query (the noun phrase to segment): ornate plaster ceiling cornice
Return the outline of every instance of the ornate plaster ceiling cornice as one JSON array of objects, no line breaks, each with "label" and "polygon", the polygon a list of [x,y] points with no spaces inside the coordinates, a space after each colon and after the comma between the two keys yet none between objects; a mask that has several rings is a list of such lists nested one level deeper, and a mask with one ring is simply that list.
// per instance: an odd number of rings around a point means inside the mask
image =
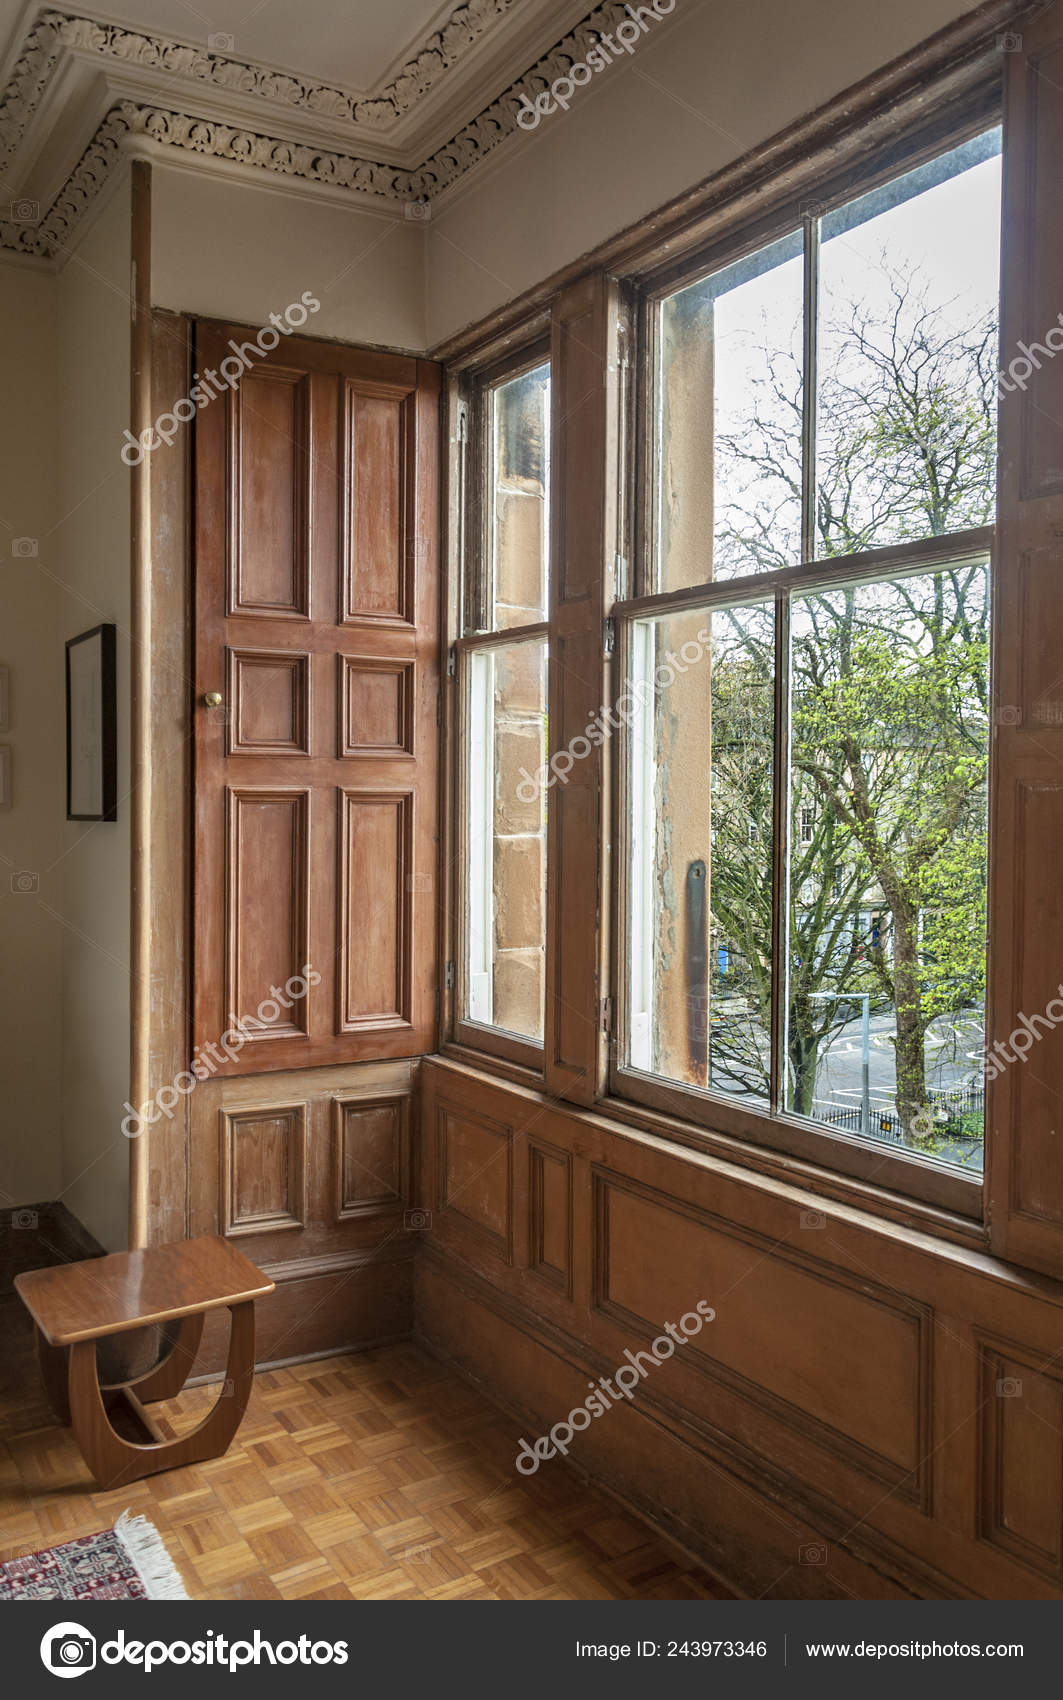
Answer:
[{"label": "ornate plaster ceiling cornice", "polygon": [[[79,220],[133,141],[203,165],[262,172],[400,209],[407,203],[430,200],[457,182],[516,129],[523,96],[533,97],[570,69],[602,35],[630,16],[623,0],[608,0],[590,12],[496,97],[425,155],[410,147],[409,123],[512,10],[517,0],[465,0],[385,85],[363,96],[299,76],[89,18],[47,10],[37,16],[15,56],[0,104],[0,211],[0,248],[49,259],[68,247]],[[545,4],[539,22],[583,7]],[[80,127],[80,152],[70,153]]]}]

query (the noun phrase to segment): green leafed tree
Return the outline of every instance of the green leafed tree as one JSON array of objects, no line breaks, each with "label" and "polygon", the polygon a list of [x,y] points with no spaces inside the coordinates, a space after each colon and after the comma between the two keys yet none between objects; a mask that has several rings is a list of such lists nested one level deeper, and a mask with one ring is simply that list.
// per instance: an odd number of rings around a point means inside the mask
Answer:
[{"label": "green leafed tree", "polygon": [[[898,1115],[912,1143],[927,1143],[928,1030],[937,1017],[979,1004],[984,993],[986,769],[988,698],[987,586],[984,567],[969,564],[874,585],[834,589],[796,600],[793,605],[791,863],[787,1063],[791,1107],[811,1113],[823,1043],[853,1009],[821,994],[870,992],[878,1007],[894,1009]],[[957,327],[949,310],[929,304],[916,276],[892,274],[886,307],[853,309],[821,331],[815,554],[827,558],[986,524],[994,512],[996,323]],[[732,621],[731,638],[714,664],[713,921],[740,949],[750,1003],[764,1026],[770,1006],[771,893],[765,874],[771,837],[771,645]],[[776,355],[751,385],[743,424],[717,441],[717,562],[724,573],[779,568],[792,527],[779,521],[800,499],[801,377],[796,357]],[[761,1091],[766,1083],[766,1046],[736,1027],[714,1042],[714,1077]]]}]

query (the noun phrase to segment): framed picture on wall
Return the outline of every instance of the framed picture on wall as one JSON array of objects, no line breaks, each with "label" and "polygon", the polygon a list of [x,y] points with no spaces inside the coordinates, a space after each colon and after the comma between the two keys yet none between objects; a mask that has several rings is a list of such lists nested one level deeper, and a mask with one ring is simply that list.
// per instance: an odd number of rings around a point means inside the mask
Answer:
[{"label": "framed picture on wall", "polygon": [[116,689],[116,629],[114,624],[102,624],[66,642],[67,815],[68,820],[116,821],[117,817],[117,712]]}]

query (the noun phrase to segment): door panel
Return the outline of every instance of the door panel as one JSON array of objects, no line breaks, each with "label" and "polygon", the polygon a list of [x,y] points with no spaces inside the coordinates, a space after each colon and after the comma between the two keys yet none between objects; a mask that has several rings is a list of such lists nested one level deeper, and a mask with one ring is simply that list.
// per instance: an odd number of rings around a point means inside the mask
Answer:
[{"label": "door panel", "polygon": [[312,463],[310,439],[309,374],[298,371],[262,368],[245,374],[236,390],[226,393],[225,447],[231,470],[228,519],[229,613],[282,618],[309,618],[309,518]]},{"label": "door panel", "polygon": [[[196,419],[196,634],[194,936],[194,1040],[205,1049],[235,1025],[250,1035],[211,1070],[219,1076],[417,1055],[435,1046],[436,935],[433,888],[437,837],[437,733],[434,703],[438,684],[437,455],[439,372],[431,363],[290,337]],[[200,325],[197,342],[198,369],[216,368],[240,335],[234,326]]]},{"label": "door panel", "polygon": [[[227,944],[225,1009],[249,1017],[246,1027],[252,1046],[259,1047],[286,1037],[308,1038],[305,994],[294,998],[294,981],[302,979],[302,965],[309,960],[309,859],[310,793],[306,790],[274,791],[227,788],[226,795],[229,821],[225,857],[228,879],[224,933]],[[274,995],[275,986],[289,991],[283,1000]]]},{"label": "door panel", "polygon": [[410,962],[412,947],[412,862],[414,794],[346,792],[342,794],[340,919],[341,955],[339,964],[337,1030],[352,1033],[374,1028],[382,1032],[410,1024]]},{"label": "door panel", "polygon": [[[406,1229],[417,1056],[435,1048],[439,600],[437,554],[439,368],[407,358],[290,337],[197,418],[195,443],[194,1052],[202,1073],[189,1104],[189,1232],[234,1235],[279,1284],[262,1309],[266,1356],[284,1358],[407,1330],[411,1321],[408,1270],[417,1235]],[[241,334],[231,326],[198,326],[198,369],[217,368]]]},{"label": "door panel", "polygon": [[413,619],[405,491],[412,421],[408,398],[391,392],[376,394],[349,381],[345,384],[343,402],[343,456],[350,498],[344,508],[344,619],[381,618],[408,623]]}]

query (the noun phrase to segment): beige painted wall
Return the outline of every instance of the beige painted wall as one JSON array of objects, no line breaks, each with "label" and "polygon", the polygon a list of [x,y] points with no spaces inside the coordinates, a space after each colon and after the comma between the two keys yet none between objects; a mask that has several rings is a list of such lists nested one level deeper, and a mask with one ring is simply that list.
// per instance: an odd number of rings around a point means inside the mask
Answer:
[{"label": "beige painted wall", "polygon": [[55,551],[60,642],[107,620],[118,626],[119,778],[117,823],[62,823],[61,879],[54,898],[62,941],[62,1188],[69,1208],[109,1250],[126,1244],[128,1144],[120,1129],[129,1088],[129,929],[130,901],[129,690],[130,508],[129,473],[119,457],[129,416],[130,370],[130,201],[127,175],[57,280],[60,443]]},{"label": "beige painted wall", "polygon": [[259,325],[310,290],[322,303],[305,328],[306,334],[419,351],[426,346],[423,227],[400,217],[339,205],[311,194],[300,195],[269,184],[237,183],[155,164],[152,179],[152,292],[156,306]]},{"label": "beige painted wall", "polygon": [[62,651],[57,642],[59,595],[55,582],[53,455],[56,408],[55,334],[56,282],[49,274],[15,263],[0,264],[0,322],[5,328],[3,361],[5,404],[0,411],[0,663],[10,668],[11,722],[0,742],[12,751],[13,780],[12,809],[0,814],[0,1148],[0,1209],[54,1199],[60,1191],[60,1025],[62,929],[52,914],[61,884],[63,793]]},{"label": "beige painted wall", "polygon": [[671,14],[649,28],[631,55],[608,66],[575,92],[568,110],[544,115],[537,129],[507,142],[436,212],[427,234],[428,345],[432,347],[727,164],[973,7],[961,0],[780,0],[746,0],[738,7],[721,0],[677,0]]}]

